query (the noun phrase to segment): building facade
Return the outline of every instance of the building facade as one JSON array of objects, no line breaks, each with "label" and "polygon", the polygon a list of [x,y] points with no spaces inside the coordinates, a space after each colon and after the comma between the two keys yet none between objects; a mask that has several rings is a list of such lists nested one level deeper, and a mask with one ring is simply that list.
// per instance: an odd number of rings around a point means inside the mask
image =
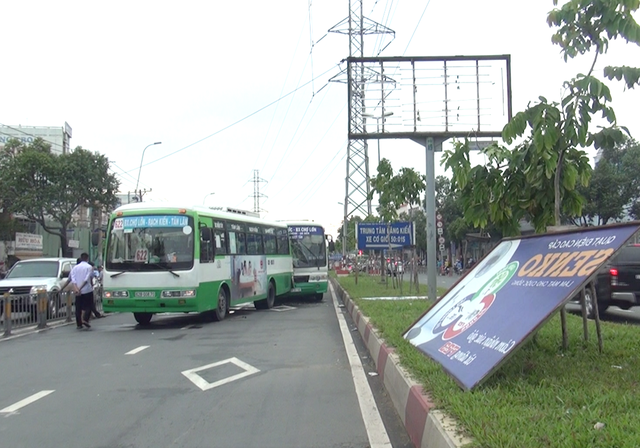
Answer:
[{"label": "building facade", "polygon": [[61,154],[70,152],[70,142],[72,135],[72,128],[65,122],[64,126],[60,127],[33,126],[7,125],[0,125],[0,150],[11,139],[16,139],[25,144],[30,144],[37,138],[41,138],[45,141],[51,144],[51,151],[55,154]]}]

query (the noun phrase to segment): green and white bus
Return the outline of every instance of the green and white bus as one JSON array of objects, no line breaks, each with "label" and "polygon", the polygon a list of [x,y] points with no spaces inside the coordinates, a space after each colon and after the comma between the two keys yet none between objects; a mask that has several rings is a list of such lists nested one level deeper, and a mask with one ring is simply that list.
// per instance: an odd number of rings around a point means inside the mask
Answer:
[{"label": "green and white bus", "polygon": [[291,251],[293,259],[293,278],[294,284],[289,296],[309,296],[320,302],[328,288],[328,262],[325,232],[323,226],[307,221],[286,221],[291,244]]},{"label": "green and white bus", "polygon": [[111,214],[107,231],[103,283],[103,306],[105,312],[132,312],[140,325],[148,325],[154,313],[195,312],[202,313],[214,320],[223,320],[231,307],[252,301],[257,309],[270,309],[274,304],[276,297],[289,293],[292,287],[292,260],[288,230],[284,224],[226,211],[215,211],[205,207],[173,207],[163,204],[140,203],[121,206]]}]

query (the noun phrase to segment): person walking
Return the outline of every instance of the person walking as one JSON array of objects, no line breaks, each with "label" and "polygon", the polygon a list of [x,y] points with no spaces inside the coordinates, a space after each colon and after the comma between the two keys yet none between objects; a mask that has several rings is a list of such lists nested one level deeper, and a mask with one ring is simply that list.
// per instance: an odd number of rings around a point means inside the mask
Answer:
[{"label": "person walking", "polygon": [[92,328],[89,323],[91,312],[91,304],[93,301],[93,288],[92,281],[94,268],[88,262],[90,256],[86,253],[82,253],[80,257],[80,262],[74,266],[70,273],[68,282],[63,289],[63,290],[70,284],[76,295],[75,304],[75,310],[77,329],[83,329],[83,325],[88,328]]}]

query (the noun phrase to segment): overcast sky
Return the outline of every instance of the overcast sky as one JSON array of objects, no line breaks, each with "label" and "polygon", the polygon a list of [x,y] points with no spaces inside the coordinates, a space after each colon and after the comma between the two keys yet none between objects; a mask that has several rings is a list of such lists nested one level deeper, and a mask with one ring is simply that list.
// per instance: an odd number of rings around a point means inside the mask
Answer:
[{"label": "overcast sky", "polygon": [[[254,170],[259,170],[260,207],[269,219],[308,219],[325,224],[334,236],[342,221],[347,151],[347,85],[328,81],[347,66],[339,62],[349,54],[348,36],[326,32],[348,16],[348,0],[143,1],[133,0],[111,2],[7,0],[0,3],[3,66],[0,76],[0,123],[12,126],[63,126],[66,120],[73,129],[72,147],[81,146],[107,155],[125,193],[134,189],[144,147],[154,142],[163,142],[146,150],[139,187],[153,191],[145,197],[149,200],[183,204],[225,205],[253,210]],[[540,95],[559,101],[563,81],[589,69],[591,57],[565,63],[550,39],[552,31],[546,24],[546,13],[553,8],[552,0],[364,0],[364,15],[396,32],[392,42],[372,35],[365,40],[365,56],[375,55],[388,43],[381,56],[511,55],[514,114]],[[380,157],[389,158],[395,170],[408,166],[425,173],[424,147],[410,141],[382,140]],[[639,92],[612,88],[619,123],[628,126],[635,137],[640,133],[638,118]],[[614,41],[608,56],[599,58],[598,67],[619,64],[638,66],[640,51],[634,46]],[[377,142],[370,141],[371,174],[377,171]]]}]

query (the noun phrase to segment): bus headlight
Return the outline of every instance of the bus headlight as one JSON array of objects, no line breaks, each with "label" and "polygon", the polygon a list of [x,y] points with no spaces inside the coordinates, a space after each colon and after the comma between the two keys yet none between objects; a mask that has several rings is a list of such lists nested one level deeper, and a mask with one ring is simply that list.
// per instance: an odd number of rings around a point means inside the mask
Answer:
[{"label": "bus headlight", "polygon": [[196,296],[196,292],[195,288],[190,290],[166,290],[162,291],[161,297],[164,298],[191,298]]},{"label": "bus headlight", "polygon": [[130,293],[126,290],[118,290],[116,291],[105,291],[104,294],[104,298],[110,299],[111,298],[128,298]]},{"label": "bus headlight", "polygon": [[328,279],[328,275],[326,274],[314,274],[309,276],[309,280],[312,281],[325,281]]}]

